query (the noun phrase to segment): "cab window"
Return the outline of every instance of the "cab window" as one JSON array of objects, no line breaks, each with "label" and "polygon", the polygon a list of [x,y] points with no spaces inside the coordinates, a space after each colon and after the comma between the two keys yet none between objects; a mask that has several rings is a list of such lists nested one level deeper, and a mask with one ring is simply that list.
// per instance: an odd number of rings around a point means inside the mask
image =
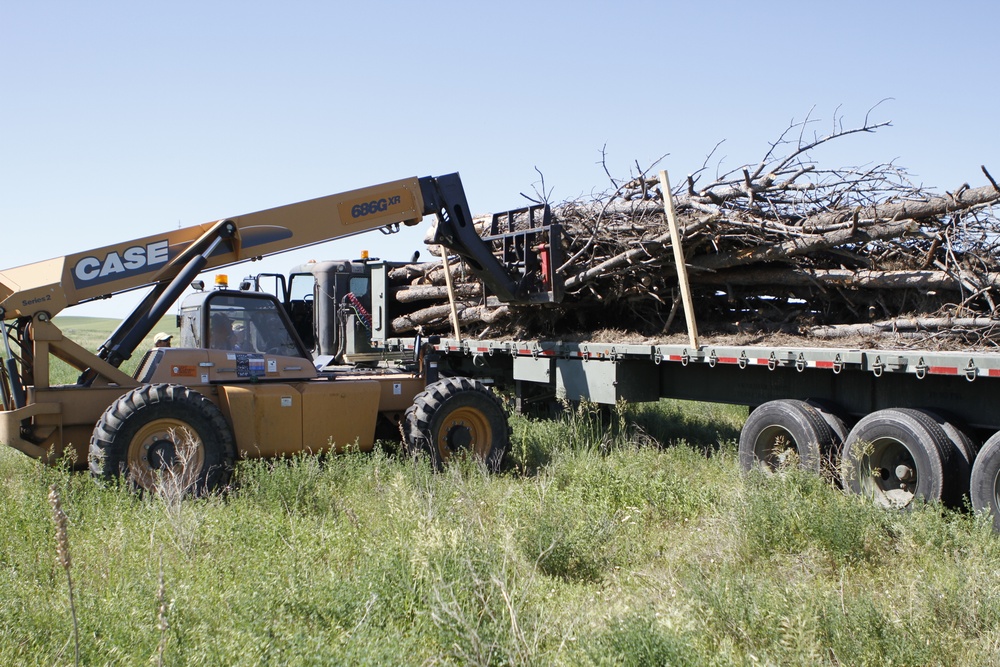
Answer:
[{"label": "cab window", "polygon": [[301,353],[278,310],[273,300],[240,296],[227,296],[220,298],[212,299],[209,304],[207,340],[205,347],[239,352],[262,353],[299,356]]}]

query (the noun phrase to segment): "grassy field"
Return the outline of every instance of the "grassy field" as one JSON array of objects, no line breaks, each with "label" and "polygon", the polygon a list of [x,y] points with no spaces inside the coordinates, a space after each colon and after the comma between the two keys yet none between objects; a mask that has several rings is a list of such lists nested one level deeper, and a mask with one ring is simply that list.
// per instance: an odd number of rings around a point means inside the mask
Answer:
[{"label": "grassy field", "polygon": [[[435,475],[427,462],[385,451],[328,458],[303,457],[239,463],[230,490],[210,498],[181,501],[172,493],[137,495],[117,486],[102,486],[65,465],[47,467],[12,451],[0,451],[0,664],[9,665],[758,665],[987,665],[1000,663],[1000,544],[988,521],[927,505],[904,513],[887,512],[843,493],[825,479],[793,469],[747,475],[738,469],[735,442],[746,409],[666,401],[652,405],[619,407],[608,414],[585,405],[551,422],[514,417],[510,458],[498,476],[466,463]],[[60,531],[50,501],[57,500],[66,519]]]},{"label": "grassy field", "polygon": [[[66,337],[88,349],[96,351],[107,339],[120,322],[116,319],[68,316],[57,316],[53,321],[62,331]],[[170,315],[162,319],[159,323],[137,348],[131,359],[122,364],[121,369],[130,374],[134,371],[146,350],[152,347],[154,334],[163,331],[177,335],[176,316]],[[53,385],[74,383],[80,373],[60,360],[52,358],[51,380]]]},{"label": "grassy field", "polygon": [[[77,627],[81,664],[288,665],[362,664],[671,665],[823,664],[827,665],[995,665],[1000,644],[1000,544],[987,521],[933,507],[892,514],[839,491],[821,478],[795,470],[746,476],[739,471],[733,437],[743,416],[737,409],[667,402],[655,406],[619,409],[608,421],[586,408],[549,423],[514,418],[514,444],[507,470],[493,477],[471,464],[434,474],[426,462],[384,453],[240,463],[230,491],[208,499],[179,501],[169,494],[138,496],[60,467],[45,467],[10,451],[0,454],[0,506],[5,520],[0,543],[0,663],[15,665],[74,664]],[[64,547],[71,560],[68,570],[59,564],[49,488],[56,488],[67,519]],[[691,432],[698,440],[661,441],[671,433]]]}]

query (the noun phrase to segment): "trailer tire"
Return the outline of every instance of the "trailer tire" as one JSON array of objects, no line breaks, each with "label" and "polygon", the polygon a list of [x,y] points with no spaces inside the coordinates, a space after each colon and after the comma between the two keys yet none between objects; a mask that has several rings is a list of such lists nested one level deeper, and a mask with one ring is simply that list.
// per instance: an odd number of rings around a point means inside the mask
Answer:
[{"label": "trailer tire", "polygon": [[492,472],[498,470],[509,445],[510,431],[506,413],[499,399],[479,381],[462,377],[444,378],[433,383],[415,397],[412,406],[405,412],[404,420],[405,446],[411,454],[424,451],[429,452],[433,466],[440,471],[450,459],[468,453],[482,461]]},{"label": "trailer tire", "polygon": [[838,405],[824,400],[814,399],[807,399],[805,402],[816,410],[819,415],[826,421],[834,436],[832,446],[829,450],[824,452],[824,456],[831,460],[838,458],[841,449],[850,431],[843,411]]},{"label": "trailer tire", "polygon": [[945,413],[932,410],[921,410],[937,422],[945,432],[951,446],[946,457],[945,466],[945,486],[942,499],[949,507],[962,508],[970,493],[970,481],[972,469],[978,450],[976,443],[968,434],[968,429],[953,417]]},{"label": "trailer tire", "polygon": [[230,480],[235,456],[235,446],[231,430],[219,408],[201,394],[183,386],[168,384],[143,385],[126,393],[109,406],[95,427],[90,443],[89,464],[92,475],[104,479],[124,476],[134,488],[153,490],[160,484],[172,483],[174,487],[195,495],[202,495],[222,487]]},{"label": "trailer tire", "polygon": [[973,509],[978,512],[987,512],[992,516],[993,526],[996,531],[1000,531],[1000,431],[989,438],[980,449],[973,465],[970,486],[970,496]]},{"label": "trailer tire", "polygon": [[844,488],[854,493],[869,496],[880,505],[893,508],[911,507],[914,498],[930,502],[943,500],[946,493],[946,471],[952,461],[952,441],[935,416],[922,410],[893,408],[878,411],[861,419],[851,431],[845,444],[841,462],[841,477]]},{"label": "trailer tire", "polygon": [[835,446],[836,436],[823,416],[811,405],[804,401],[792,399],[782,399],[764,403],[751,412],[740,433],[739,448],[740,467],[748,471],[756,465],[774,470],[781,465],[792,450],[797,454],[800,467],[820,472],[824,455]]}]

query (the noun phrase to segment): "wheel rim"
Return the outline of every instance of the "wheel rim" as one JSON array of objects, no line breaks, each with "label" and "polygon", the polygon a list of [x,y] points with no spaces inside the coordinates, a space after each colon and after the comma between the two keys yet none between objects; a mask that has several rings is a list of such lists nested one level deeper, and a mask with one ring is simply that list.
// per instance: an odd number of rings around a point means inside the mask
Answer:
[{"label": "wheel rim", "polygon": [[158,478],[167,477],[175,479],[188,478],[192,481],[204,465],[204,447],[200,439],[187,423],[179,419],[164,418],[154,420],[140,428],[133,438],[128,451],[128,462],[129,474],[138,485],[148,489],[153,488]]},{"label": "wheel rim", "polygon": [[484,458],[488,455],[493,438],[492,430],[488,418],[481,411],[467,407],[462,407],[450,412],[439,428],[437,438],[436,447],[442,461],[470,452],[480,458]]},{"label": "wheel rim", "polygon": [[779,425],[770,425],[761,430],[754,443],[754,454],[756,461],[774,470],[787,462],[790,454],[797,451],[797,446],[790,432],[785,428]]},{"label": "wheel rim", "polygon": [[860,460],[858,472],[861,489],[873,496],[875,501],[887,507],[898,508],[908,505],[918,493],[919,471],[915,460],[910,451],[903,442],[894,438],[879,438],[870,444],[870,453],[866,453]]}]

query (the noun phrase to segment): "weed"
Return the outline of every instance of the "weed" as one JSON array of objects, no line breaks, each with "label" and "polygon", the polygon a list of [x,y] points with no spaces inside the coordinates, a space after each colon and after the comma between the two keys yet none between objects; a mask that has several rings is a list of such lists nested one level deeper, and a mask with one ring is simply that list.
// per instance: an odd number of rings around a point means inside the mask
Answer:
[{"label": "weed", "polygon": [[200,522],[198,514],[190,504],[184,502],[198,487],[201,472],[198,454],[201,443],[188,428],[170,429],[167,434],[173,444],[173,455],[170,464],[154,470],[135,465],[130,468],[129,481],[134,487],[149,490],[159,502],[167,519],[175,545],[183,554],[191,555]]},{"label": "weed", "polygon": [[70,609],[72,618],[75,664],[80,665],[80,652],[79,629],[71,570],[72,566],[67,527],[68,519],[62,507],[60,494],[57,487],[54,483],[50,488],[48,498],[52,511],[53,519],[55,526],[55,536],[57,561],[66,574]]},{"label": "weed", "polygon": [[164,658],[168,637],[167,632],[170,626],[169,621],[169,615],[172,605],[172,601],[168,602],[166,594],[166,586],[161,554],[159,570],[159,582],[156,595],[157,607],[157,619],[156,628],[160,634],[160,638],[157,646],[156,657],[158,667],[164,666]]},{"label": "weed", "polygon": [[442,636],[441,644],[449,646],[451,655],[462,664],[471,665],[507,664],[514,665],[532,665],[538,655],[543,629],[527,604],[533,581],[523,578],[521,569],[511,551],[501,550],[502,554],[476,559],[466,556],[437,573],[430,588],[429,602],[431,619]]},{"label": "weed", "polygon": [[745,477],[743,504],[739,523],[742,527],[746,557],[756,558],[763,554],[792,554],[807,549],[818,549],[835,564],[872,560],[882,555],[891,535],[891,524],[895,516],[856,497],[836,492],[821,476],[799,468],[794,461],[772,474],[755,470]]},{"label": "weed", "polygon": [[659,623],[654,614],[634,612],[623,617],[613,619],[608,628],[596,635],[584,648],[590,659],[595,665],[633,666],[640,667],[648,665],[693,665],[702,664],[696,639],[681,631]]}]

